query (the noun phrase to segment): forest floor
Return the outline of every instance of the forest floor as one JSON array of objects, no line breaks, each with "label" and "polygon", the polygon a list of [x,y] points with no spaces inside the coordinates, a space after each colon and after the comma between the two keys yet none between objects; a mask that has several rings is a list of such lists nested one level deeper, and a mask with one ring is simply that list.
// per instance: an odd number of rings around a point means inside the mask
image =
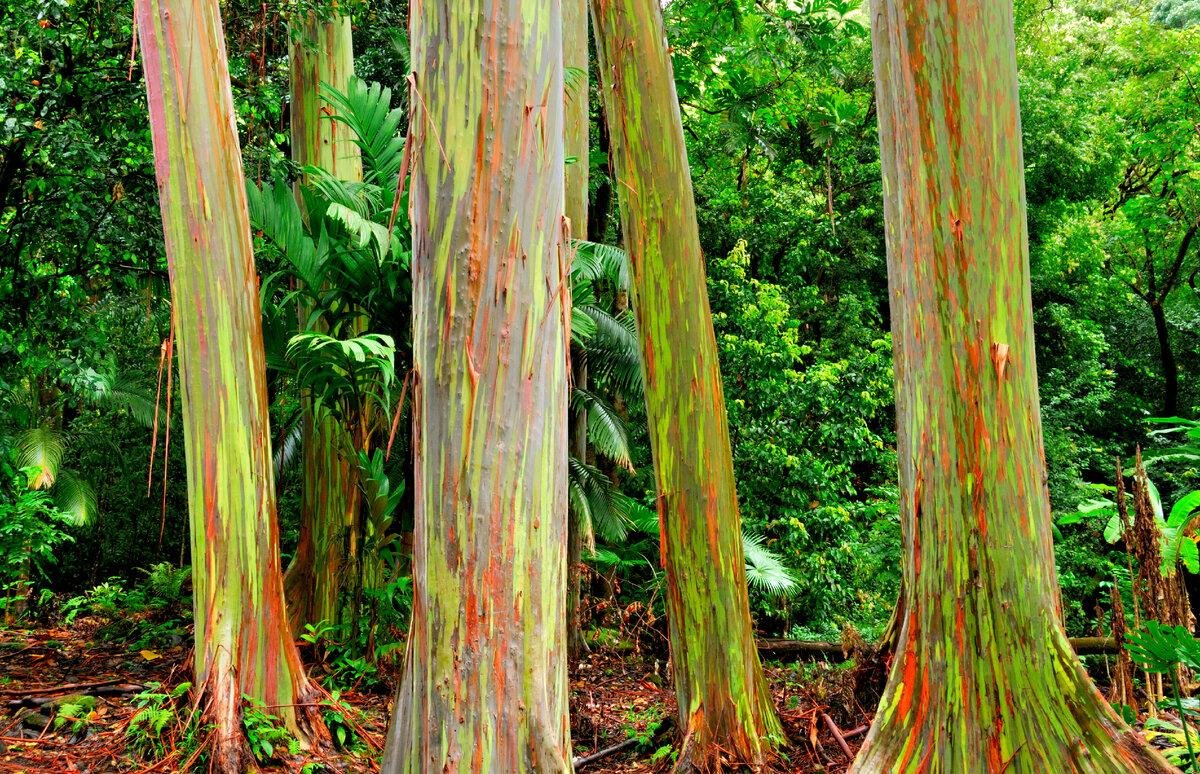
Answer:
[{"label": "forest floor", "polygon": [[[0,772],[172,772],[184,769],[197,745],[185,736],[184,727],[191,710],[186,696],[171,699],[169,689],[190,679],[190,640],[151,650],[109,642],[98,635],[99,622],[82,617],[70,626],[0,629]],[[577,770],[584,772],[656,772],[669,770],[675,742],[675,703],[662,657],[626,646],[597,648],[572,667],[570,683],[572,721]],[[854,698],[863,689],[861,671],[842,664],[769,664],[766,673],[790,742],[775,770],[845,772],[870,719]],[[357,753],[287,754],[286,744],[275,740],[274,755],[262,768],[268,771],[376,771],[386,728],[390,689],[382,685],[375,690],[347,690],[339,692],[351,737],[359,740]],[[134,720],[146,707],[166,709],[162,734],[135,730],[149,719]],[[627,748],[587,763],[587,757],[623,742]]]}]

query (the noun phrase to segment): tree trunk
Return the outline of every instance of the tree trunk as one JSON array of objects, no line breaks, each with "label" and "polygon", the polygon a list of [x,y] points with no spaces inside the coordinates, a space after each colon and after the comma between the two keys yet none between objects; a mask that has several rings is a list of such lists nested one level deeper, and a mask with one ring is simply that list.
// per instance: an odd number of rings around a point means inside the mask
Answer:
[{"label": "tree trunk", "polygon": [[207,695],[198,702],[215,725],[212,767],[219,772],[238,772],[250,763],[240,723],[243,695],[259,701],[281,716],[291,730],[310,742],[328,738],[318,710],[307,706],[313,693],[288,630],[284,606],[267,410],[262,326],[242,168],[218,4],[214,1],[137,0],[136,16],[142,51],[178,343],[191,524],[195,613],[195,667],[197,687]]},{"label": "tree trunk", "polygon": [[898,450],[905,547],[906,615],[887,689],[853,770],[861,772],[904,771],[1120,772],[1173,770],[1118,719],[1095,689],[1071,649],[1060,623],[1034,358],[1020,125],[1011,2],[935,0],[915,6],[898,0],[874,0],[871,17],[879,113],[897,395]]},{"label": "tree trunk", "polygon": [[1169,329],[1165,314],[1163,302],[1151,302],[1150,307],[1154,321],[1157,340],[1159,348],[1161,368],[1164,382],[1163,403],[1163,416],[1170,417],[1178,415],[1179,381],[1178,368],[1170,340]]},{"label": "tree trunk", "polygon": [[763,676],[752,632],[728,426],[680,114],[659,6],[655,0],[593,0],[592,8],[609,133],[617,175],[622,227],[633,275],[633,305],[642,339],[647,417],[654,460],[673,670],[683,742],[676,770],[712,771],[724,763],[757,765],[782,734]]},{"label": "tree trunk", "polygon": [[399,691],[383,764],[383,772],[559,772],[571,770],[566,671],[565,603],[567,516],[567,344],[570,303],[565,239],[562,25],[560,0],[495,3],[490,0],[414,4],[411,20],[414,75],[412,169],[415,493],[414,602],[405,676]]},{"label": "tree trunk", "polygon": [[355,476],[344,456],[347,442],[344,429],[327,411],[313,416],[311,401],[305,396],[301,502],[299,539],[296,552],[284,576],[290,630],[295,638],[304,633],[306,624],[315,624],[322,621],[333,623],[339,621],[339,601],[345,575],[346,532],[359,502]]},{"label": "tree trunk", "polygon": [[[576,510],[568,508],[566,619],[568,659],[577,659],[587,647],[583,634],[580,612],[582,575],[583,571],[583,549],[588,526]],[[584,408],[570,412],[568,453],[583,462],[587,462],[587,413]],[[571,346],[572,383],[575,388],[587,389],[587,366],[584,352],[579,348]]]},{"label": "tree trunk", "polygon": [[[562,44],[564,68],[575,68],[583,71],[582,82],[566,96],[564,103],[565,154],[576,160],[565,167],[565,213],[571,225],[571,234],[578,239],[586,239],[588,234],[589,176],[589,144],[588,17],[587,0],[562,0],[563,36]],[[567,577],[567,642],[569,659],[577,658],[585,647],[579,612],[584,538],[587,527],[573,508],[568,510]],[[572,413],[569,431],[569,453],[582,461],[587,460],[587,409],[580,408]],[[575,388],[587,389],[587,368],[581,349],[571,348],[572,383]]]},{"label": "tree trunk", "polygon": [[[284,578],[291,632],[299,637],[306,624],[339,620],[339,599],[345,573],[346,532],[360,504],[356,472],[346,457],[350,450],[349,434],[329,412],[314,413],[311,399],[304,395],[302,452],[303,468],[299,545]],[[292,29],[291,62],[291,158],[300,166],[317,166],[346,181],[362,181],[363,174],[360,151],[350,130],[330,117],[328,104],[319,93],[323,84],[345,93],[354,74],[351,19],[340,15],[323,22],[311,11]],[[311,311],[302,304],[299,313],[302,326]],[[297,198],[303,209],[303,201],[297,190]]]}]

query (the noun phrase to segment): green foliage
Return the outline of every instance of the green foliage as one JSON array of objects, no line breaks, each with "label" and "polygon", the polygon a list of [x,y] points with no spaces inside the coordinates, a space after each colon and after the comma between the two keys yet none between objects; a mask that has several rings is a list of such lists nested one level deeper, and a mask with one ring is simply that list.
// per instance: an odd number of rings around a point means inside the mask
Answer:
[{"label": "green foliage", "polygon": [[1170,28],[1180,29],[1200,23],[1200,3],[1196,0],[1159,0],[1154,6],[1151,12],[1151,18],[1156,22]]},{"label": "green foliage", "polygon": [[121,577],[112,577],[82,594],[64,601],[60,611],[67,626],[71,626],[82,615],[99,618],[103,624],[97,631],[98,636],[111,641],[124,643],[136,650],[180,644],[187,635],[187,627],[192,613],[191,600],[187,585],[190,580],[190,568],[176,568],[165,561],[142,571],[145,577],[130,589]]},{"label": "green foliage", "polygon": [[362,714],[341,697],[341,691],[333,690],[328,698],[322,701],[322,717],[330,733],[334,745],[339,749],[360,752],[364,751],[365,747],[356,730],[357,720]]},{"label": "green foliage", "polygon": [[71,516],[59,510],[45,491],[27,488],[26,483],[33,470],[17,471],[0,456],[0,589],[13,592],[11,596],[0,593],[0,610],[26,598],[35,573],[43,577],[47,567],[56,561],[57,551],[74,540],[68,529],[74,522]]},{"label": "green foliage", "polygon": [[[349,624],[336,624],[328,622],[319,622],[315,624],[307,624],[300,640],[310,646],[324,674],[324,682],[332,691],[344,691],[378,687],[381,682],[376,659],[380,654],[367,652],[366,633],[355,633]],[[394,645],[382,654],[386,655]]]},{"label": "green foliage", "polygon": [[666,723],[670,722],[669,716],[663,707],[656,705],[650,705],[642,709],[630,709],[625,711],[622,723],[622,728],[627,738],[636,740],[638,749],[643,752],[651,752],[653,743]]},{"label": "green foliage", "polygon": [[1193,637],[1189,630],[1181,626],[1167,626],[1152,620],[1146,622],[1142,630],[1131,633],[1128,637],[1127,649],[1135,662],[1147,671],[1156,674],[1167,674],[1174,670],[1181,664],[1191,669],[1200,669],[1200,641]]},{"label": "green foliage", "polygon": [[747,579],[751,587],[769,595],[786,595],[792,593],[798,586],[796,577],[784,564],[781,557],[769,550],[763,537],[753,534],[743,534],[742,539],[743,550],[745,558]]},{"label": "green foliage", "polygon": [[58,703],[53,724],[56,730],[69,726],[72,733],[77,736],[85,734],[93,721],[97,703],[96,697],[88,695],[67,696]]},{"label": "green foliage", "polygon": [[756,599],[758,612],[778,618],[781,627],[820,621],[831,636],[849,619],[869,628],[885,622],[897,592],[897,576],[874,572],[895,560],[876,562],[862,549],[868,533],[894,520],[895,494],[883,474],[892,463],[886,413],[892,394],[888,341],[877,340],[855,360],[818,358],[813,346],[800,344],[800,328],[781,286],[749,277],[750,255],[742,242],[723,260],[710,259],[709,283],[730,419],[739,496],[746,528],[770,540],[798,580],[794,593],[783,599]]},{"label": "green foliage", "polygon": [[133,696],[131,702],[137,710],[126,727],[125,735],[132,752],[143,759],[156,760],[167,753],[167,735],[179,722],[180,700],[187,695],[191,688],[191,682],[181,683],[168,691],[163,691],[160,683],[149,682],[146,690]]},{"label": "green foliage", "polygon": [[277,716],[268,712],[262,703],[248,696],[243,696],[244,704],[242,712],[242,724],[251,753],[261,764],[273,760],[280,760],[285,756],[295,756],[300,754],[300,743],[288,730],[281,719]]},{"label": "green foliage", "polygon": [[[1196,758],[1191,739],[1191,733],[1182,701],[1177,670],[1182,665],[1194,670],[1200,668],[1200,641],[1193,637],[1189,630],[1181,626],[1165,626],[1156,621],[1147,621],[1143,629],[1129,635],[1126,647],[1133,660],[1147,671],[1153,673],[1170,675],[1174,700],[1180,720],[1180,727],[1167,728],[1169,733],[1181,731],[1187,755],[1188,769],[1195,767]],[[1175,750],[1174,758],[1178,761],[1181,757],[1179,750]]]},{"label": "green foliage", "polygon": [[366,334],[343,340],[318,332],[306,331],[292,336],[287,349],[287,358],[296,370],[297,379],[309,390],[318,405],[347,405],[352,412],[347,421],[373,404],[386,414],[390,409],[390,390],[395,373],[394,344],[390,335]]}]

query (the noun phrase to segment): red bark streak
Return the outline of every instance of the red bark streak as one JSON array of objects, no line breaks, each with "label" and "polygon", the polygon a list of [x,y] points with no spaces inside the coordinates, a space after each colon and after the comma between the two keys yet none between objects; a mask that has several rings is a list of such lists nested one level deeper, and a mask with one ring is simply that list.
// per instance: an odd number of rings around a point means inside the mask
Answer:
[{"label": "red bark streak", "polygon": [[667,549],[668,545],[667,534],[665,499],[665,495],[660,495],[656,500],[656,509],[658,513],[659,521],[659,525],[660,567],[665,569],[667,565]]},{"label": "red bark streak", "polygon": [[708,484],[706,502],[705,506],[709,547],[713,557],[719,557],[721,553],[718,534],[718,523],[719,515],[717,511],[718,501],[715,481],[710,480]]},{"label": "red bark streak", "polygon": [[916,631],[918,624],[917,612],[914,610],[909,613],[909,620],[908,624],[910,632],[906,649],[904,655],[902,685],[898,709],[898,716],[902,718],[907,717],[911,709],[916,686],[917,655],[915,651],[916,639],[912,633]]}]

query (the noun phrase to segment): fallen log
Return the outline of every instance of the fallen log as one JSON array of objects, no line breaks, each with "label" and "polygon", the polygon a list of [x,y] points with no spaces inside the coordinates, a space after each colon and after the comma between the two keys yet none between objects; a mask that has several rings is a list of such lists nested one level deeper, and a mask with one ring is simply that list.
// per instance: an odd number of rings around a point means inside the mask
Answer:
[{"label": "fallen log", "polygon": [[5,706],[12,708],[29,708],[56,705],[67,699],[79,696],[118,696],[142,692],[146,689],[145,685],[133,683],[121,683],[114,681],[101,684],[85,685],[81,691],[78,686],[63,686],[59,688],[71,689],[70,694],[61,690],[51,691],[47,689],[40,690],[30,689],[24,696],[6,701]]},{"label": "fallen log", "polygon": [[[846,651],[841,642],[822,642],[781,639],[762,639],[757,642],[758,652],[764,657],[780,659],[791,657],[802,658],[807,656],[816,657],[845,657]],[[1070,643],[1077,655],[1092,655],[1108,653],[1116,653],[1117,649],[1114,639],[1106,637],[1070,638]]]},{"label": "fallen log", "polygon": [[78,683],[55,686],[22,689],[0,690],[0,696],[33,695],[37,694],[83,692],[87,689],[109,686],[122,682],[122,678],[113,678],[108,680],[86,683]]}]

